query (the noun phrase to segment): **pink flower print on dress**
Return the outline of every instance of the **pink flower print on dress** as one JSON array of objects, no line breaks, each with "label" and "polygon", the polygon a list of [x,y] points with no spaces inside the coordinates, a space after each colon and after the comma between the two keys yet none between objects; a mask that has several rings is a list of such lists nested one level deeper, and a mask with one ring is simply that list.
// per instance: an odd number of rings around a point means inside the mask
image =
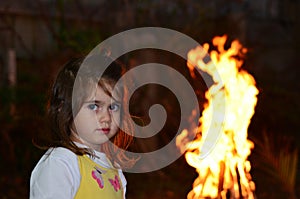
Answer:
[{"label": "pink flower print on dress", "polygon": [[102,170],[95,166],[94,168],[96,169],[91,172],[92,176],[97,182],[100,188],[103,189],[104,185],[104,182],[102,177],[102,173],[104,173]]},{"label": "pink flower print on dress", "polygon": [[117,192],[121,187],[120,186],[119,179],[117,175],[115,175],[115,179],[109,179],[109,181],[114,188],[115,191]]}]

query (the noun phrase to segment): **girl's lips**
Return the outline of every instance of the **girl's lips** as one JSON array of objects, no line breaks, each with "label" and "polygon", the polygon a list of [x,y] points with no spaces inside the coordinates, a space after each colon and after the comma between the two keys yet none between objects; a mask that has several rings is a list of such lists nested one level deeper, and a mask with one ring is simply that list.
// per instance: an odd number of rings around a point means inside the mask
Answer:
[{"label": "girl's lips", "polygon": [[110,128],[100,128],[102,129],[98,129],[101,130],[104,134],[108,134],[110,130]]}]

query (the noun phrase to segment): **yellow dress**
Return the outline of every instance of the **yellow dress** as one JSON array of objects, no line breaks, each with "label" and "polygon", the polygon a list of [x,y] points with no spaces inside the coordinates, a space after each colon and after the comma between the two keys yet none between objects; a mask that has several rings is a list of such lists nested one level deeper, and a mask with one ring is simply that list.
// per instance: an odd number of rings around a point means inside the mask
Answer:
[{"label": "yellow dress", "polygon": [[103,199],[123,199],[123,190],[120,178],[117,169],[111,168],[105,168],[96,163],[90,159],[86,154],[82,156],[78,156],[78,161],[81,177],[80,185],[75,196],[75,199],[98,199],[96,198]]}]

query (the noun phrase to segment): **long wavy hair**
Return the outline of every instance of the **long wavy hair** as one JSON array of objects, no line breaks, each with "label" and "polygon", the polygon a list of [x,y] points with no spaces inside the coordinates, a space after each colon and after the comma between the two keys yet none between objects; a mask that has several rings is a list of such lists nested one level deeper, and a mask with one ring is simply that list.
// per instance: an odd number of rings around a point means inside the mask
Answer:
[{"label": "long wavy hair", "polygon": [[[43,134],[43,136],[35,142],[38,147],[45,149],[60,147],[64,147],[72,151],[78,155],[82,155],[87,154],[93,156],[95,155],[91,149],[78,147],[72,140],[72,134],[71,130],[74,118],[77,114],[86,99],[91,96],[91,93],[96,86],[100,86],[108,95],[112,97],[111,88],[113,88],[124,72],[126,68],[117,60],[113,60],[109,57],[105,55],[95,55],[91,56],[73,59],[66,63],[58,74],[51,90],[47,110],[51,131],[47,134]],[[125,154],[125,150],[129,147],[133,139],[134,130],[128,107],[128,91],[124,82],[121,87],[116,89],[121,97],[122,101],[121,112],[121,121],[122,129],[119,128],[118,132],[110,139],[111,143],[107,142],[102,144],[101,149],[107,156],[111,160],[114,165],[123,168],[131,168],[137,160],[133,157],[129,157]],[[100,79],[99,74],[101,64],[106,64],[111,63],[103,73]],[[82,66],[84,70],[80,70]]]}]

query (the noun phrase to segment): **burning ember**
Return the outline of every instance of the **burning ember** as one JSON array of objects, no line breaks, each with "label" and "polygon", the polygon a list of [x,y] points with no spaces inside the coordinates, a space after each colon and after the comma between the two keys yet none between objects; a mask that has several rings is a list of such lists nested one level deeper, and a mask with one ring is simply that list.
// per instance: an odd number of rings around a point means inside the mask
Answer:
[{"label": "burning ember", "polygon": [[[251,167],[250,163],[247,159],[254,145],[251,141],[247,139],[247,130],[254,112],[254,108],[256,104],[258,91],[256,87],[254,78],[244,70],[240,69],[243,61],[234,58],[242,53],[246,53],[246,49],[236,40],[231,43],[231,47],[227,50],[223,48],[228,37],[225,36],[221,37],[215,37],[212,44],[217,47],[218,51],[211,51],[210,55],[212,62],[206,64],[202,61],[203,55],[203,50],[200,46],[188,52],[188,66],[193,77],[193,66],[198,67],[212,76],[214,83],[205,94],[207,101],[202,112],[202,116],[199,120],[200,126],[197,130],[195,140],[186,144],[185,139],[188,133],[185,129],[177,138],[176,143],[181,150],[188,149],[185,155],[187,163],[194,167],[199,174],[198,178],[194,181],[193,190],[189,192],[187,199],[206,198],[254,198],[255,185],[251,178],[250,171]],[[215,135],[219,136],[214,143],[210,143],[212,139],[210,137]],[[208,53],[209,45],[204,43],[203,47]],[[208,144],[210,148],[208,152],[206,148]],[[221,118],[217,115],[221,113]],[[216,114],[216,119],[212,116]]]}]

